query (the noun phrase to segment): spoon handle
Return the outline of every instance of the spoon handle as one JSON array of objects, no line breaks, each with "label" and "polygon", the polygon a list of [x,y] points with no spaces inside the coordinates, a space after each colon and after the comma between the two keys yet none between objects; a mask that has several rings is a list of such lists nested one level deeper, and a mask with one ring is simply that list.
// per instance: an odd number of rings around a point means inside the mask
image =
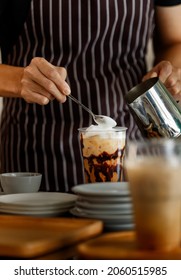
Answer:
[{"label": "spoon handle", "polygon": [[89,113],[93,116],[94,119],[95,117],[95,116],[91,110],[84,105],[78,100],[70,94],[69,93],[68,97],[80,106]]}]

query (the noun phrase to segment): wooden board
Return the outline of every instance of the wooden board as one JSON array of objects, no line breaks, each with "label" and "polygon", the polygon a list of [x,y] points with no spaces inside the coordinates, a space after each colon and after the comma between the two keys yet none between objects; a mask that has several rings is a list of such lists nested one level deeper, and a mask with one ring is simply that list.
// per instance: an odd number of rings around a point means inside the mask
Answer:
[{"label": "wooden board", "polygon": [[89,241],[81,243],[77,247],[78,259],[94,259],[99,260],[97,259],[120,260],[126,260],[130,259],[135,260],[137,259],[142,260],[155,260],[153,259],[160,260],[181,260],[181,247],[173,251],[168,252],[154,251],[150,250],[148,251],[144,250],[140,250],[137,245],[135,236],[135,232],[130,231],[128,232],[120,232],[110,233],[104,234]]},{"label": "wooden board", "polygon": [[4,256],[20,258],[30,258],[49,253],[69,245],[77,244],[77,243],[88,239],[94,237],[102,232],[103,228],[103,223],[99,220],[71,218],[45,218],[24,216],[6,215],[0,215],[0,256]]}]

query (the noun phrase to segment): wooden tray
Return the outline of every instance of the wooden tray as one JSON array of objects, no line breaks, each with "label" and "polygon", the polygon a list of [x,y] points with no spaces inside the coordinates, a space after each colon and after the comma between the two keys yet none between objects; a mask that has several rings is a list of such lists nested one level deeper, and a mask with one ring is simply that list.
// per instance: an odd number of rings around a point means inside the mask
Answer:
[{"label": "wooden tray", "polygon": [[103,223],[99,220],[71,218],[45,218],[24,216],[6,215],[0,215],[0,256],[4,256],[20,258],[30,258],[49,253],[64,247],[67,246],[72,245],[90,238],[94,237],[102,232],[103,228]]},{"label": "wooden tray", "polygon": [[168,252],[152,251],[140,250],[137,246],[135,236],[135,232],[131,231],[127,232],[122,232],[108,233],[95,238],[89,241],[79,244],[77,247],[78,259],[98,259],[121,260],[129,260],[127,259],[134,260],[155,260],[153,259],[160,260],[181,260],[181,248],[176,249],[178,250]]}]

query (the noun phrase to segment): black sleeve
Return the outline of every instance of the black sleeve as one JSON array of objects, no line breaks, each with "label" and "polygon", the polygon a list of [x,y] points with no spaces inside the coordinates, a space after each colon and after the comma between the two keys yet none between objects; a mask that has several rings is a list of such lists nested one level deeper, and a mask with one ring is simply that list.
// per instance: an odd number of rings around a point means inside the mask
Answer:
[{"label": "black sleeve", "polygon": [[23,26],[23,24],[27,16],[29,9],[31,0],[0,0],[0,45],[2,53],[8,53],[9,49],[13,44],[17,38]]},{"label": "black sleeve", "polygon": [[0,19],[2,16],[3,12],[7,5],[8,4],[7,1],[3,0],[1,0],[0,3]]},{"label": "black sleeve", "polygon": [[8,1],[4,0],[1,0],[0,3],[0,47],[2,44],[3,38],[5,33],[4,26],[5,26],[6,18],[7,18],[9,13],[8,4],[9,4]]},{"label": "black sleeve", "polygon": [[181,4],[181,0],[155,0],[154,3],[155,1],[155,5],[162,6],[172,6]]}]

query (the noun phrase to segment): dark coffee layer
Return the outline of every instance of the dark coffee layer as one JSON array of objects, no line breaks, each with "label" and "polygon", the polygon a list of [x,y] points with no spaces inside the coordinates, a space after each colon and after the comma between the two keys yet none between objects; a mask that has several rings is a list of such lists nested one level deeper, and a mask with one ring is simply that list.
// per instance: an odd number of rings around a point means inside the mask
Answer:
[{"label": "dark coffee layer", "polygon": [[124,152],[125,148],[121,149],[117,149],[113,154],[109,154],[106,152],[101,153],[99,156],[92,155],[88,157],[83,157],[84,162],[84,166],[86,178],[87,183],[88,182],[94,182],[115,181],[122,181],[123,171],[123,160]]}]

